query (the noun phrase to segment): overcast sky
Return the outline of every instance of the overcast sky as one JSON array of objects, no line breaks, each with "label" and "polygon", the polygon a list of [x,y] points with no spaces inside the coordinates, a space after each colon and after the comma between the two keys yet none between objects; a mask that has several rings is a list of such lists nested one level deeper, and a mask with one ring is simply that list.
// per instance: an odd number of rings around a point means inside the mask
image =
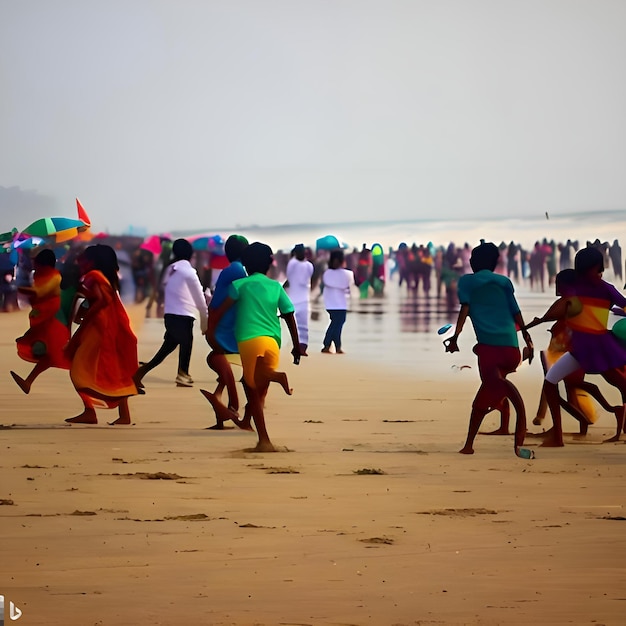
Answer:
[{"label": "overcast sky", "polygon": [[45,214],[75,214],[74,197],[79,196],[96,229],[122,233],[132,224],[154,231],[310,222],[512,216],[626,208],[626,0],[1,0],[0,5],[0,231]]}]

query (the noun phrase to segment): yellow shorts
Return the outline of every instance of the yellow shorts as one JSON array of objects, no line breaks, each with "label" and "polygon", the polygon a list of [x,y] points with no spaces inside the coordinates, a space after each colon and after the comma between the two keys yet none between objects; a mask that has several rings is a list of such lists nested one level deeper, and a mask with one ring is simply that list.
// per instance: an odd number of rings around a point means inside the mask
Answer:
[{"label": "yellow shorts", "polygon": [[262,336],[243,341],[238,344],[244,379],[247,385],[252,388],[256,388],[255,379],[258,358],[263,356],[264,362],[264,367],[271,371],[275,371],[279,364],[280,350],[276,340],[270,337]]}]

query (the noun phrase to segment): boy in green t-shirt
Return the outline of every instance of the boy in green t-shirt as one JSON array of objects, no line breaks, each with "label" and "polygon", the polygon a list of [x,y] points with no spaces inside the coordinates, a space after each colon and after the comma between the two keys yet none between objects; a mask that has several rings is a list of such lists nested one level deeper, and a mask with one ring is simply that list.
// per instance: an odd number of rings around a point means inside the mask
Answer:
[{"label": "boy in green t-shirt", "polygon": [[266,276],[273,262],[272,249],[265,244],[256,241],[242,252],[242,262],[250,276],[235,281],[230,285],[228,297],[209,318],[207,339],[211,345],[215,340],[215,330],[222,316],[237,301],[237,313],[235,323],[235,335],[243,368],[244,385],[248,399],[247,408],[254,421],[259,439],[255,450],[263,452],[275,451],[266,430],[263,407],[270,382],[278,382],[287,393],[291,395],[286,374],[278,371],[281,337],[280,321],[276,314],[278,310],[286,323],[293,343],[292,353],[296,366],[300,360],[300,347],[293,305],[281,284]]},{"label": "boy in green t-shirt", "polygon": [[526,432],[526,418],[524,404],[518,390],[505,376],[515,371],[521,360],[516,328],[521,328],[527,346],[524,351],[524,358],[533,359],[533,344],[527,331],[515,297],[512,283],[507,277],[494,273],[499,257],[499,249],[492,243],[483,242],[472,250],[470,263],[474,273],[462,276],[458,283],[458,294],[461,305],[454,335],[445,341],[446,351],[451,353],[459,351],[457,340],[468,316],[472,322],[478,342],[473,351],[477,354],[481,385],[473,402],[466,443],[459,453],[474,454],[473,443],[485,415],[493,409],[503,410],[508,398],[516,410],[516,423],[514,449],[516,455],[529,459],[532,453],[521,448]]}]

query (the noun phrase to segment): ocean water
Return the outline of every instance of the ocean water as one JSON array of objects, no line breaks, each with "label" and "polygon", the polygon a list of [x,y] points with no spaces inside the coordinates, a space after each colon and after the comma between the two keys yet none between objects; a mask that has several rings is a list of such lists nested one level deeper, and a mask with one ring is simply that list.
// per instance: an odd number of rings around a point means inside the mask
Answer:
[{"label": "ocean water", "polygon": [[[262,240],[277,250],[288,250],[298,242],[314,247],[316,238],[332,233],[351,247],[360,248],[362,244],[380,243],[385,249],[398,247],[401,242],[422,244],[431,241],[437,246],[451,243],[476,245],[483,239],[497,243],[513,241],[528,249],[544,237],[555,242],[578,241],[581,246],[596,239],[611,243],[616,239],[626,246],[626,211],[619,211],[518,219],[506,218],[494,220],[436,221],[432,220],[374,223],[315,224],[259,228],[240,231],[251,240]],[[471,349],[476,340],[469,319],[460,341],[461,353],[453,355],[445,354],[442,343],[443,338],[436,331],[446,324],[455,324],[459,307],[448,307],[445,297],[436,297],[434,286],[429,297],[420,292],[416,295],[398,285],[398,275],[388,276],[383,297],[360,300],[357,289],[353,290],[350,310],[344,331],[344,348],[351,356],[365,362],[406,371],[435,371],[444,372],[467,364],[476,365]],[[516,296],[526,321],[543,314],[555,299],[554,287],[545,282],[545,290],[532,289],[527,278],[515,283]],[[320,350],[328,319],[320,300],[311,304],[317,319],[310,320],[310,345],[313,352]],[[538,352],[548,344],[548,324],[536,328],[532,334]],[[617,281],[610,268],[605,271],[605,279],[622,289],[623,283]],[[537,361],[532,366],[541,377],[541,368]]]},{"label": "ocean water", "polygon": [[544,238],[557,242],[578,241],[582,244],[597,239],[611,243],[616,239],[626,245],[626,211],[600,211],[562,215],[548,215],[544,214],[519,217],[505,215],[497,219],[483,219],[443,220],[432,219],[409,221],[321,223],[300,224],[262,227],[258,226],[236,228],[219,233],[226,237],[233,232],[245,235],[250,241],[262,241],[268,244],[275,250],[289,250],[299,242],[314,248],[316,239],[329,234],[334,235],[351,248],[361,248],[362,244],[380,243],[384,249],[397,248],[401,242],[423,244],[430,242],[437,246],[446,246],[451,242],[461,245],[467,242],[473,247],[483,239],[497,243],[514,241],[527,249],[531,249],[535,242]]}]

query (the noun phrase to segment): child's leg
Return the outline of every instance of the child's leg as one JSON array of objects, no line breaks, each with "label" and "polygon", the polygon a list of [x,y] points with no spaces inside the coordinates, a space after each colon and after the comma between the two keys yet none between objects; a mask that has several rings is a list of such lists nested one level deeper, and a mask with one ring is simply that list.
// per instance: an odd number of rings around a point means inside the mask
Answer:
[{"label": "child's leg", "polygon": [[472,408],[466,441],[463,448],[458,452],[462,454],[474,454],[473,443],[482,423],[484,417],[490,410],[481,408],[474,406]]},{"label": "child's leg", "polygon": [[508,398],[504,398],[502,401],[495,409],[499,411],[500,415],[500,426],[496,430],[484,433],[482,434],[493,435],[509,435],[510,411],[510,404]]},{"label": "child's leg", "polygon": [[128,403],[128,398],[122,398],[119,403],[118,407],[118,411],[119,415],[118,419],[108,424],[110,425],[130,425],[131,423],[130,413]]},{"label": "child's leg", "polygon": [[548,407],[546,397],[542,390],[540,397],[539,405],[537,409],[536,416],[533,420],[533,425],[540,425],[543,421],[545,419],[545,415]]},{"label": "child's leg", "polygon": [[607,412],[615,414],[618,411],[622,410],[622,405],[614,406],[609,403],[604,396],[597,385],[585,380],[576,384],[577,387],[589,393],[600,405]]},{"label": "child's leg", "polygon": [[265,452],[273,452],[275,449],[269,438],[266,427],[264,413],[264,404],[269,385],[271,379],[266,369],[265,361],[265,357],[258,357],[255,372],[255,384],[254,388],[250,387],[249,392],[249,398],[250,408],[258,436],[258,442],[255,450]]},{"label": "child's leg", "polygon": [[519,456],[520,450],[524,442],[527,430],[526,425],[526,415],[523,400],[517,388],[510,381],[506,380],[506,382],[508,389],[507,396],[510,400],[516,412],[516,422],[514,440],[514,450],[516,455]]},{"label": "child's leg", "polygon": [[336,324],[335,328],[334,341],[337,354],[338,353],[342,353],[342,330],[346,320],[346,316],[347,312],[344,310],[338,310],[334,311]]},{"label": "child's leg", "polygon": [[13,371],[9,372],[20,388],[25,394],[29,393],[33,382],[38,376],[50,367],[49,362],[49,358],[43,357],[35,364],[35,366],[29,374],[26,379],[23,379]]},{"label": "child's leg", "polygon": [[605,441],[610,442],[618,441],[625,424],[626,418],[626,377],[623,369],[614,369],[603,373],[602,376],[608,383],[616,387],[620,392],[622,399],[623,406],[615,411],[617,426],[615,435]]},{"label": "child's leg", "polygon": [[[545,418],[547,407],[547,401],[545,395],[542,390],[540,395],[540,399],[535,418],[533,420],[533,425],[540,425]],[[546,375],[548,368],[545,351],[540,351],[540,361],[542,365],[544,376]]]},{"label": "child's leg", "polygon": [[208,428],[218,430],[224,429],[224,422],[230,420],[236,421],[238,418],[238,414],[228,407],[225,406],[220,400],[218,396],[204,389],[200,389],[200,391],[209,402],[214,410],[216,419],[216,424]]},{"label": "child's leg", "polygon": [[84,406],[84,411],[80,414],[74,417],[65,419],[65,421],[69,423],[90,424],[97,424],[97,419],[96,412],[90,397],[78,391],[78,394],[83,402]]},{"label": "child's leg", "polygon": [[473,454],[473,442],[485,415],[494,408],[502,407],[508,397],[517,411],[516,443],[518,438],[517,434],[523,422],[522,443],[525,432],[525,410],[517,389],[505,378],[506,373],[514,371],[520,361],[520,353],[518,349],[513,347],[479,344],[473,349],[478,358],[478,366],[481,384],[473,403],[466,445],[459,451],[464,454]]},{"label": "child's leg", "polygon": [[255,449],[262,452],[268,452],[275,451],[274,447],[269,438],[265,424],[264,409],[265,398],[271,381],[279,362],[280,352],[278,345],[275,340],[269,337],[258,337],[240,343],[239,346],[243,369],[245,384],[244,388],[246,392],[248,400],[243,422],[251,416],[255,424],[258,437],[258,443]]},{"label": "child's leg", "polygon": [[543,388],[552,417],[553,421],[553,428],[549,430],[549,434],[542,444],[543,447],[560,447],[564,446],[563,439],[560,404],[561,403],[557,384],[566,377],[580,369],[580,365],[570,353],[565,353],[548,371],[544,381]]},{"label": "child's leg", "polygon": [[183,328],[181,328],[181,332],[179,354],[178,374],[189,375],[189,367],[191,359],[193,340],[193,318],[181,317],[181,324],[183,324]]},{"label": "child's leg", "polygon": [[220,399],[223,388],[226,387],[228,395],[228,407],[237,413],[239,407],[239,403],[235,378],[231,366],[226,357],[223,353],[219,353],[212,351],[207,357],[207,363],[211,369],[217,373],[218,377],[218,385],[213,394]]},{"label": "child's leg", "polygon": [[293,389],[289,387],[288,379],[285,372],[274,371],[271,375],[270,381],[280,384],[283,389],[287,395],[292,395]]},{"label": "child's leg", "polygon": [[323,348],[322,352],[330,352],[330,346],[332,342],[334,329],[333,312],[329,310],[328,312],[330,319],[330,321],[325,334],[323,342]]}]

